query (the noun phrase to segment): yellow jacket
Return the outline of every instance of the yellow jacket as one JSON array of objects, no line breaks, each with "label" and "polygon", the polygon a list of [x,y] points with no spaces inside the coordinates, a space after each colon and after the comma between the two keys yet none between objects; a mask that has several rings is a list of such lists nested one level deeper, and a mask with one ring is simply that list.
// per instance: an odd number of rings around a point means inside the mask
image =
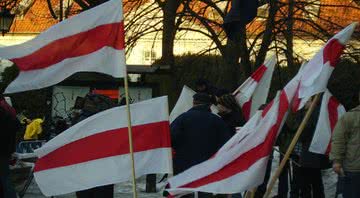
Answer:
[{"label": "yellow jacket", "polygon": [[24,136],[24,140],[37,140],[39,135],[42,133],[42,127],[43,119],[38,118],[33,120],[26,126],[26,130]]}]

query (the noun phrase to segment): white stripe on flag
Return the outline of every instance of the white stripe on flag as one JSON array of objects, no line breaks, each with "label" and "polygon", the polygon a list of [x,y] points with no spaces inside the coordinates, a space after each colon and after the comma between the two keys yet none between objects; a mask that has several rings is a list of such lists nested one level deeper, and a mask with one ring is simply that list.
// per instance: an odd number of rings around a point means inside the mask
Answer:
[{"label": "white stripe on flag", "polygon": [[[60,82],[66,78],[77,72],[96,72],[111,75],[117,74],[118,77],[125,76],[125,67],[121,67],[125,61],[125,57],[124,50],[117,50],[110,47],[105,47],[98,51],[82,56],[65,60],[61,62],[51,66],[44,69],[40,69],[20,72],[18,76],[14,81],[10,83],[6,89],[6,93],[11,93],[20,92],[28,90],[37,89],[43,88],[49,86],[49,84],[56,84]],[[116,67],[106,67],[106,65],[113,65]]]},{"label": "white stripe on flag", "polygon": [[329,146],[332,135],[333,129],[334,128],[330,125],[335,125],[336,123],[331,124],[331,119],[333,119],[332,121],[335,122],[340,119],[341,116],[346,112],[344,107],[339,103],[336,101],[334,101],[335,99],[329,91],[328,89],[324,94],[322,99],[320,112],[316,127],[311,144],[310,143],[309,151],[312,152],[322,154],[326,154],[328,151]]},{"label": "white stripe on flag", "polygon": [[170,114],[169,120],[171,124],[178,116],[192,108],[193,104],[193,96],[196,92],[192,90],[192,89],[185,85],[184,85],[180,95],[175,105]]}]

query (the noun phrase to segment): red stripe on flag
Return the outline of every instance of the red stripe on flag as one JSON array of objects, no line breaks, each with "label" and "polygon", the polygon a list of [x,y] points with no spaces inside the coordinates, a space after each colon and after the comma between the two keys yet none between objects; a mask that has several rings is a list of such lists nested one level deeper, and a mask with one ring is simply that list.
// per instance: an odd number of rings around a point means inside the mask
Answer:
[{"label": "red stripe on flag", "polygon": [[102,25],[96,27],[87,31],[76,34],[63,38],[54,41],[39,49],[31,54],[23,57],[11,59],[11,61],[15,63],[21,71],[26,71],[45,68],[60,62],[66,59],[71,58],[82,56],[96,51],[106,46],[114,48],[120,50],[124,49],[125,45],[124,35],[124,25],[122,21],[118,23],[114,23]]},{"label": "red stripe on flag", "polygon": [[[329,99],[328,106],[327,105],[328,111],[331,133],[332,134],[336,124],[338,120],[338,108],[340,104],[338,100],[333,96],[332,95]],[[329,142],[326,152],[326,154],[329,154],[331,149],[331,143]]]},{"label": "red stripe on flag", "polygon": [[251,97],[250,100],[244,103],[242,107],[242,112],[244,116],[245,120],[249,120],[251,111],[252,99]]},{"label": "red stripe on flag", "polygon": [[268,134],[263,143],[262,143],[245,153],[240,156],[235,160],[224,167],[220,170],[205,177],[180,187],[178,188],[195,188],[200,187],[205,185],[223,180],[235,175],[248,169],[256,162],[262,158],[270,155],[271,151],[276,139],[277,135],[282,119],[286,112],[289,106],[285,92],[281,92],[279,110],[276,124],[272,126],[268,133]]},{"label": "red stripe on flag", "polygon": [[293,113],[297,112],[300,106],[301,100],[299,97],[300,83],[299,83],[296,89],[295,94],[293,98],[292,105],[291,109]]},{"label": "red stripe on flag", "polygon": [[324,48],[323,53],[323,64],[324,64],[329,61],[330,61],[330,66],[335,67],[342,53],[345,48],[345,46],[336,39],[332,39]]},{"label": "red stripe on flag", "polygon": [[329,119],[330,123],[331,131],[333,131],[338,120],[338,108],[340,104],[338,100],[333,96],[332,95],[329,99],[328,105]]},{"label": "red stripe on flag", "polygon": [[267,69],[268,68],[263,65],[261,65],[251,76],[251,78],[255,80],[257,82],[259,82],[263,76],[265,72]]},{"label": "red stripe on flag", "polygon": [[[128,131],[127,127],[118,129],[106,131],[77,140],[61,147],[38,159],[35,166],[35,172],[72,165],[98,159],[120,155],[129,154],[129,148]],[[161,148],[171,148],[169,122],[167,121],[147,124],[132,127],[133,133],[133,138],[134,152],[138,152]]]}]

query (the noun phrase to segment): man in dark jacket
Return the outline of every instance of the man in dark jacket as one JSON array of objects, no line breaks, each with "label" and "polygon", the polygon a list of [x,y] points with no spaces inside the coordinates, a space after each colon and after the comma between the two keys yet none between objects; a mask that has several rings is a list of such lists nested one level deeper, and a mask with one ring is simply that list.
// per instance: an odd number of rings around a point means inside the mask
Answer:
[{"label": "man in dark jacket", "polygon": [[1,96],[0,115],[0,124],[1,128],[0,137],[0,180],[0,197],[12,198],[16,198],[16,194],[10,179],[10,175],[9,164],[11,155],[15,150],[15,142],[16,132],[20,129],[20,124],[15,115],[15,110],[9,105],[5,101]]},{"label": "man in dark jacket", "polygon": [[193,96],[193,108],[177,117],[171,125],[171,135],[172,145],[175,152],[173,161],[174,167],[174,174],[178,174],[189,168],[206,160],[215,154],[218,150],[231,136],[231,132],[223,120],[219,117],[211,113],[210,107],[211,99],[208,94],[198,93]]},{"label": "man in dark jacket", "polygon": [[[316,127],[318,119],[320,112],[320,105],[318,104],[315,108],[309,119],[305,128],[300,137],[299,141],[297,145],[300,149],[298,152],[299,157],[299,161],[300,167],[294,167],[294,177],[297,182],[299,186],[300,192],[300,197],[310,197],[323,198],[325,197],[323,184],[321,170],[326,168],[330,168],[330,163],[328,157],[325,155],[310,152],[309,149]],[[298,113],[300,120],[303,118],[306,112],[310,105],[311,100],[309,100],[304,109]]]}]

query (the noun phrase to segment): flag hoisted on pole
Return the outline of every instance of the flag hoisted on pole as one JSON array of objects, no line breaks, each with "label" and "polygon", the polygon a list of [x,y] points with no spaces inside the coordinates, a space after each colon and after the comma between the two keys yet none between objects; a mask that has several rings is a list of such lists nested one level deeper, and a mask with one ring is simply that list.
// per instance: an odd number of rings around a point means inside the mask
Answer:
[{"label": "flag hoisted on pole", "polygon": [[319,93],[324,92],[326,89],[328,81],[337,62],[338,62],[347,42],[349,41],[358,23],[356,22],[351,24],[338,33],[329,40],[325,45],[308,63],[301,68],[301,72],[300,81],[292,106],[293,111],[300,110],[305,104],[313,95],[317,94],[305,116],[302,122],[290,144],[286,152],[284,157],[274,175],[271,179],[268,187],[264,197],[267,198],[270,196],[272,189],[284,166],[295,146],[295,145],[299,138],[307,123],[307,119],[310,117],[319,97]]},{"label": "flag hoisted on pole", "polygon": [[267,98],[270,87],[272,77],[275,65],[277,61],[275,55],[274,55],[269,59],[262,65],[240,86],[233,92],[235,98],[242,110],[243,115],[247,121],[253,116],[260,106],[266,103]]},{"label": "flag hoisted on pole", "polygon": [[316,127],[311,144],[310,143],[309,151],[314,153],[323,154],[329,154],[331,147],[331,139],[333,131],[337,122],[340,118],[346,111],[343,105],[341,105],[337,99],[327,90],[326,90],[324,94],[322,99],[320,112]]},{"label": "flag hoisted on pole", "polygon": [[310,97],[318,93],[324,92],[327,86],[328,80],[336,65],[339,60],[342,53],[345,48],[345,46],[350,39],[355,29],[359,22],[354,22],[332,37],[320,50],[306,65],[303,69],[305,74],[311,76],[303,76],[299,88],[296,99],[293,104],[293,110],[296,111],[301,109],[305,104]]},{"label": "flag hoisted on pole", "polygon": [[107,74],[117,78],[124,77],[126,73],[125,54],[125,40],[122,1],[118,0],[111,0],[61,22],[53,26],[35,38],[22,44],[0,48],[0,58],[8,59],[14,63],[18,68],[20,72],[16,79],[6,88],[5,93],[12,93],[43,88],[56,84],[68,77],[77,72],[97,72]]},{"label": "flag hoisted on pole", "polygon": [[[42,192],[47,196],[53,196],[82,190],[98,186],[128,181],[132,176],[130,169],[132,168],[127,126],[126,107],[122,106],[110,109],[96,114],[76,124],[51,140],[39,149],[35,151],[39,158],[35,164],[34,173],[36,181]],[[168,104],[167,97],[160,97],[137,103],[131,105],[134,143],[133,144],[135,159],[136,178],[146,174],[157,173],[172,173],[172,164],[169,122]]]}]

